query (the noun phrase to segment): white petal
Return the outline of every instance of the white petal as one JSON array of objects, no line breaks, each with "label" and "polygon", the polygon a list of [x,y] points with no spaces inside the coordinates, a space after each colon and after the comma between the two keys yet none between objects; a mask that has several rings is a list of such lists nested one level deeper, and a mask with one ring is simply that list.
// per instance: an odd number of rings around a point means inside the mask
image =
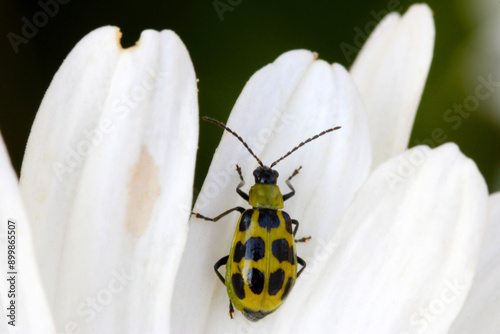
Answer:
[{"label": "white petal", "polygon": [[[270,164],[302,141],[330,127],[339,126],[343,128],[311,142],[278,164],[275,168],[282,175],[278,182],[284,194],[290,190],[283,183],[299,165],[303,167],[300,174],[292,182],[297,192],[295,196],[285,203],[285,210],[301,223],[300,236],[314,235],[326,237],[334,232],[347,206],[368,174],[371,156],[367,122],[361,101],[347,71],[338,64],[330,65],[323,61],[314,59],[314,53],[301,50],[285,53],[273,63],[258,71],[247,83],[230,116],[228,125],[247,141],[250,146],[266,165]],[[240,313],[233,322],[228,319],[228,300],[226,290],[213,273],[213,264],[228,253],[238,214],[233,214],[215,224],[195,219],[191,221],[192,225],[176,287],[176,300],[180,301],[190,295],[196,296],[196,300],[176,311],[174,328],[176,332],[201,332],[203,328],[190,320],[193,314],[208,320],[211,327],[204,332],[232,332],[246,322]],[[234,192],[239,180],[234,167],[236,163],[241,164],[247,184],[244,188],[245,193],[254,182],[252,173],[257,163],[233,136],[225,134],[219,146],[194,209],[212,218],[228,209],[238,205],[250,207]],[[298,251],[311,254],[319,238]]]},{"label": "white petal", "polygon": [[494,193],[489,199],[489,223],[479,260],[477,272],[473,284],[462,309],[458,315],[449,332],[451,334],[466,333],[497,334],[500,327],[500,291],[498,287],[500,280],[500,250],[497,243],[500,239],[500,193]]},{"label": "white petal", "polygon": [[389,15],[379,24],[362,49],[351,69],[351,73],[366,106],[370,127],[370,133],[372,145],[373,163],[372,169],[376,168],[380,163],[402,152],[407,147],[415,115],[420,101],[432,58],[434,43],[435,31],[432,13],[426,4],[412,5],[407,13],[402,17],[394,13]]},{"label": "white petal", "polygon": [[327,259],[332,250],[321,249],[315,258],[307,259],[312,266],[326,266],[312,289],[303,289],[313,277],[301,276],[282,311],[291,322],[283,320],[277,327],[281,332],[348,333],[445,333],[465,300],[475,268],[487,219],[487,190],[484,180],[473,162],[462,155],[454,144],[448,144],[433,150],[420,145],[383,164],[370,176],[349,208],[331,243],[334,254]]},{"label": "white petal", "polygon": [[[2,307],[0,333],[51,333],[55,332],[52,316],[46,299],[33,250],[31,232],[22,202],[15,173],[11,165],[3,140],[0,135],[0,225],[0,243],[2,247],[1,258],[1,265],[3,277],[0,281],[0,298]],[[12,250],[15,262],[8,265],[7,245],[14,247]],[[15,318],[6,317],[12,313],[5,309],[10,306],[11,301],[15,302]],[[12,290],[10,283],[6,278],[15,277],[14,283],[16,287]],[[14,230],[8,229],[8,221],[14,222],[9,224]],[[15,326],[7,325],[11,320]],[[16,274],[10,275],[6,272],[15,272]]]},{"label": "white petal", "polygon": [[73,327],[86,332],[115,333],[168,332],[173,282],[187,234],[187,223],[190,212],[198,126],[196,79],[188,53],[179,38],[171,31],[144,31],[136,46],[123,50],[119,44],[120,33],[116,27],[105,27],[90,33],[71,52],[55,76],[38,112],[29,140],[23,165],[21,185],[36,236],[36,247],[49,300],[54,309],[58,331]]}]

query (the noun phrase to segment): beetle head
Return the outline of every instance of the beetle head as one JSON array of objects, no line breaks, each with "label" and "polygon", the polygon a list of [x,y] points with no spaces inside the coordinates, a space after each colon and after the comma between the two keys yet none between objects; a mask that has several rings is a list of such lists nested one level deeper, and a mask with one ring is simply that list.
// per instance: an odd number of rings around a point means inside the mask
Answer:
[{"label": "beetle head", "polygon": [[253,174],[255,178],[255,183],[262,184],[271,184],[276,185],[279,174],[276,170],[272,170],[272,169],[266,166],[263,167],[259,166],[254,170]]}]

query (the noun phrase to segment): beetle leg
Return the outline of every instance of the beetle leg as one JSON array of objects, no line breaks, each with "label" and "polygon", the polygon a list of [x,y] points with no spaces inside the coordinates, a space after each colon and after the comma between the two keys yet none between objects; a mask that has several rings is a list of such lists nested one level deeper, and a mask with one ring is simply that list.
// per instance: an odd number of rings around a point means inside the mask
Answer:
[{"label": "beetle leg", "polygon": [[233,315],[235,311],[234,310],[233,305],[230,299],[229,301],[229,314],[231,319],[233,319]]},{"label": "beetle leg", "polygon": [[[291,223],[294,225],[295,225],[295,227],[293,231],[293,236],[295,237],[296,234],[299,226],[299,222],[296,220],[292,219]],[[304,237],[300,239],[295,239],[295,242],[306,242],[310,240],[311,239],[310,235],[309,237]]]},{"label": "beetle leg", "polygon": [[221,218],[234,211],[238,211],[241,213],[242,213],[246,210],[242,207],[237,207],[230,209],[217,216],[213,218],[209,218],[202,215],[196,212],[193,212],[190,214],[195,215],[196,218],[204,219],[204,220],[216,222],[217,221]]},{"label": "beetle leg", "polygon": [[292,219],[291,223],[293,224],[291,225],[295,225],[295,227],[293,231],[293,236],[295,237],[296,234],[299,226],[299,222],[297,220],[293,219]]},{"label": "beetle leg", "polygon": [[302,264],[302,267],[297,274],[297,278],[299,277],[302,272],[306,267],[306,263],[302,258],[298,257],[297,256],[297,261],[301,266]]},{"label": "beetle leg", "polygon": [[218,270],[222,265],[226,265],[226,264],[228,260],[229,256],[225,256],[215,263],[217,264],[214,265],[214,269],[218,277],[225,286],[225,280],[223,276],[222,276]]},{"label": "beetle leg", "polygon": [[294,172],[286,181],[287,186],[291,189],[291,192],[287,193],[288,194],[283,195],[283,201],[285,201],[295,195],[295,190],[291,184],[290,181],[293,177],[297,175],[302,167],[301,165],[299,168],[294,171]]},{"label": "beetle leg", "polygon": [[245,182],[242,175],[241,168],[240,166],[236,164],[236,169],[239,175],[241,181],[238,186],[237,185],[236,191],[244,200],[248,202],[249,200],[249,195],[241,190],[240,188],[244,186],[245,184]]},{"label": "beetle leg", "polygon": [[304,237],[300,239],[295,239],[295,242],[307,242],[311,240],[311,236],[307,237]]},{"label": "beetle leg", "polygon": [[[215,265],[214,264],[214,269],[218,277],[225,286],[225,280],[218,270],[221,266],[226,264],[229,257],[230,256],[226,256],[217,261]],[[231,300],[229,300],[229,314],[231,319],[233,319],[234,309]]]}]

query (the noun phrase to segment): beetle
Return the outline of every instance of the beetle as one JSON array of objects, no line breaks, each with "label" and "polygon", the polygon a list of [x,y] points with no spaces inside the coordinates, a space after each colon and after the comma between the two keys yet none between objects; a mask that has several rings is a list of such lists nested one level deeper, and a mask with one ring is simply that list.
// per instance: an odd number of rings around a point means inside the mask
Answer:
[{"label": "beetle", "polygon": [[[251,188],[248,194],[241,190],[245,183],[240,166],[236,164],[236,169],[239,176],[240,182],[236,189],[237,194],[247,201],[252,208],[248,209],[239,206],[228,210],[213,218],[209,218],[196,212],[191,212],[195,217],[205,220],[215,222],[232,212],[237,211],[241,214],[233,237],[230,254],[222,258],[214,264],[215,273],[222,283],[226,286],[229,298],[229,314],[232,320],[235,306],[249,320],[256,321],[261,319],[278,309],[286,299],[298,278],[306,266],[306,262],[296,254],[295,242],[306,242],[312,238],[294,239],[300,223],[292,218],[283,210],[284,202],[296,194],[290,180],[299,173],[300,167],[285,181],[291,192],[282,195],[277,184],[279,173],[273,167],[305,144],[325,134],[341,128],[340,126],[328,129],[302,142],[273,163],[269,167],[264,165],[247,144],[238,134],[219,121],[203,116],[203,120],[216,124],[237,138],[257,161],[259,165],[253,172],[255,183]],[[226,273],[224,278],[219,271],[219,267],[226,265]],[[297,263],[302,266],[297,273]]]}]

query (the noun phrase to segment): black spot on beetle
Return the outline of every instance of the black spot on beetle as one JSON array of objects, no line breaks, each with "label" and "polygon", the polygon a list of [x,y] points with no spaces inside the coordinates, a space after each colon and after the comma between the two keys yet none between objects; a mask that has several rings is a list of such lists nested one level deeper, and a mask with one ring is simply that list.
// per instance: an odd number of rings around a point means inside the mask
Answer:
[{"label": "black spot on beetle", "polygon": [[[294,260],[293,255],[293,246],[289,247],[288,241],[285,239],[278,239],[272,242],[272,252],[274,256],[278,259],[280,263],[284,261],[288,261],[293,264]],[[292,260],[291,262],[290,260],[291,258]]]},{"label": "black spot on beetle", "polygon": [[233,256],[233,261],[238,264],[245,255],[246,249],[245,245],[238,241],[236,245],[235,246]]},{"label": "black spot on beetle", "polygon": [[289,262],[293,265],[295,264],[294,249],[292,245],[290,248],[290,250],[288,254],[288,262]]},{"label": "black spot on beetle", "polygon": [[253,293],[257,295],[261,294],[263,290],[265,278],[263,273],[257,269],[253,268],[252,268],[248,271],[247,276],[248,286]]},{"label": "black spot on beetle", "polygon": [[234,273],[231,278],[233,289],[236,295],[239,299],[243,299],[245,298],[244,281],[242,275],[238,273]]},{"label": "black spot on beetle", "polygon": [[258,222],[259,226],[265,228],[269,231],[273,228],[275,228],[279,227],[280,223],[280,219],[277,215],[276,210],[266,209],[260,209],[259,211]]},{"label": "black spot on beetle", "polygon": [[259,237],[253,237],[249,239],[243,245],[239,240],[235,246],[233,256],[233,260],[235,263],[239,263],[243,257],[248,260],[252,260],[257,261],[261,259],[265,256],[265,244],[263,240]]},{"label": "black spot on beetle", "polygon": [[263,318],[273,312],[266,312],[261,310],[257,311],[252,310],[247,308],[244,308],[243,311],[244,316],[249,320],[252,321],[257,321]]},{"label": "black spot on beetle", "polygon": [[257,261],[263,258],[265,254],[265,244],[263,240],[259,237],[252,237],[246,241],[245,246],[246,250],[245,255],[245,259],[247,259]]},{"label": "black spot on beetle", "polygon": [[281,300],[284,301],[287,297],[290,292],[293,283],[293,279],[294,278],[290,277],[287,282],[285,286],[284,292],[283,293],[281,297]]},{"label": "black spot on beetle", "polygon": [[290,216],[286,213],[287,212],[282,211],[282,214],[284,218],[285,222],[285,226],[288,233],[292,234],[292,225]]},{"label": "black spot on beetle", "polygon": [[269,281],[269,285],[268,289],[269,295],[273,296],[277,294],[281,289],[283,285],[284,281],[285,275],[284,271],[281,269],[279,269],[274,272],[270,274]]},{"label": "black spot on beetle", "polygon": [[251,224],[251,218],[253,214],[254,210],[250,209],[244,212],[240,220],[239,229],[239,231],[243,232],[247,230]]}]

